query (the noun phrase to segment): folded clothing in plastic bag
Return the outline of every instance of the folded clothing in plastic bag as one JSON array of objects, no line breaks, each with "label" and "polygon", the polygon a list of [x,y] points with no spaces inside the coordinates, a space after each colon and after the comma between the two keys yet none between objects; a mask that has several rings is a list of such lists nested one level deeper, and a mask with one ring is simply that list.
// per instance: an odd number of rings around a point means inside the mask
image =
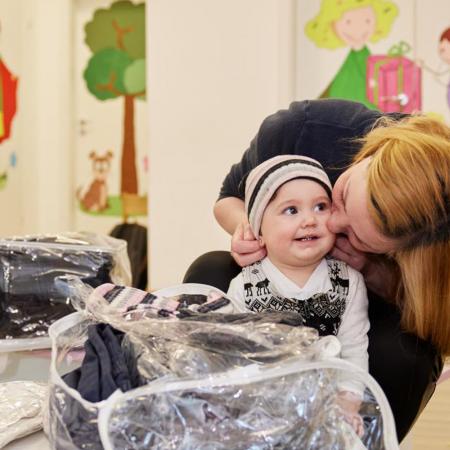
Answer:
[{"label": "folded clothing in plastic bag", "polygon": [[[395,434],[388,438],[393,429],[393,424],[383,433],[383,422],[380,411],[371,420],[372,428],[366,427],[361,440],[343,418],[342,412],[336,400],[336,377],[346,370],[338,364],[333,368],[331,361],[311,362],[294,360],[284,361],[275,366],[250,366],[194,379],[155,383],[123,394],[118,392],[109,398],[99,412],[99,429],[102,443],[107,450],[143,450],[149,448],[157,450],[231,449],[240,450],[303,449],[313,450],[326,449],[338,450],[363,449],[397,449]],[[364,400],[366,404],[372,403],[373,409],[380,409],[380,405],[373,398]]]},{"label": "folded clothing in plastic bag", "polygon": [[[288,313],[284,321],[282,313],[236,315],[230,314],[202,313],[184,308],[175,308],[175,313],[165,316],[149,305],[135,306],[116,309],[110,299],[101,298],[99,287],[86,303],[88,314],[77,313],[61,319],[49,328],[52,339],[52,364],[50,373],[49,436],[53,448],[76,449],[130,449],[185,450],[204,449],[264,450],[297,448],[312,449],[355,449],[360,448],[398,450],[393,417],[384,394],[371,376],[351,364],[337,358],[340,348],[339,341],[333,336],[320,338],[315,330],[295,325],[295,313]],[[62,378],[64,361],[71,351],[79,349],[89,338],[89,328],[105,321],[124,334],[121,343],[126,365],[132,381],[132,389],[117,390],[106,399],[98,402],[87,401],[76,390],[69,387]],[[360,439],[346,422],[338,401],[338,381],[343,376],[363,382],[366,387],[360,412],[364,421],[364,432]],[[179,302],[180,289],[195,295],[193,287],[152,293],[157,298]],[[203,296],[205,289],[196,292]]]},{"label": "folded clothing in plastic bag", "polygon": [[122,349],[121,344],[124,335],[107,324],[98,324],[89,326],[87,331],[88,337],[84,344],[85,355],[81,367],[78,368],[66,374],[63,378],[64,382],[69,386],[77,390],[83,398],[92,402],[97,402],[107,399],[115,390],[120,389],[126,391],[132,388],[131,378],[125,360],[125,353]]},{"label": "folded clothing in plastic bag", "polygon": [[[69,298],[70,294],[66,281],[66,277],[76,277],[85,284],[95,287],[107,282],[126,284],[130,281],[130,270],[125,241],[90,233],[64,233],[59,235],[27,236],[0,240],[0,339],[4,340],[0,345],[0,351],[5,351],[29,348],[49,347],[49,340],[45,339],[49,326],[56,320],[74,311]],[[25,342],[25,338],[41,338],[30,342]]]},{"label": "folded clothing in plastic bag", "polygon": [[32,433],[42,428],[44,400],[48,391],[48,386],[43,383],[38,383],[26,381],[16,381],[12,382],[0,383],[0,448],[2,448],[10,442],[14,440]]},{"label": "folded clothing in plastic bag", "polygon": [[[302,322],[301,318],[297,313],[268,311],[257,315],[252,313],[238,314],[205,314],[194,312],[181,316],[181,320],[188,320],[189,324],[160,323],[168,335],[164,338],[152,336],[138,338],[129,333],[125,334],[104,323],[88,325],[87,338],[84,344],[84,356],[81,366],[65,374],[62,378],[66,385],[77,390],[84,399],[95,403],[106,399],[118,389],[124,392],[162,377],[178,378],[211,374],[235,367],[241,367],[257,362],[274,362],[289,355],[298,354],[298,348],[293,351],[291,343],[304,342],[317,339],[315,330],[303,327],[299,330],[275,324],[288,323],[292,326],[300,326]],[[211,322],[213,326],[198,326],[196,319],[201,322]],[[218,327],[214,324],[233,324],[232,327]],[[254,328],[254,332],[249,332],[250,328]]]}]

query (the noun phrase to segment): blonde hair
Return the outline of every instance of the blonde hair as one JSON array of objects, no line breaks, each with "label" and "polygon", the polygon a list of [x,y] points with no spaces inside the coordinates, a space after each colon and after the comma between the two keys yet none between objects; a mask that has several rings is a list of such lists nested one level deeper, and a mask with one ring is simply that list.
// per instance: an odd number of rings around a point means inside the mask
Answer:
[{"label": "blonde hair", "polygon": [[374,43],[387,36],[389,33],[393,22],[398,13],[398,9],[394,2],[386,0],[323,0],[318,15],[313,19],[307,22],[305,29],[306,34],[319,48],[335,49],[346,45],[336,34],[334,30],[333,24],[342,17],[344,13],[350,10],[371,6],[376,16],[376,28],[369,41]]},{"label": "blonde hair", "polygon": [[413,116],[398,122],[384,118],[363,140],[363,147],[354,159],[356,163],[369,156],[371,160],[368,169],[368,191],[370,212],[379,231],[398,243],[392,256],[398,264],[400,281],[396,299],[401,310],[402,324],[405,330],[416,333],[420,338],[431,340],[440,352],[446,356],[450,355],[450,145],[450,128],[438,120],[422,116]]}]

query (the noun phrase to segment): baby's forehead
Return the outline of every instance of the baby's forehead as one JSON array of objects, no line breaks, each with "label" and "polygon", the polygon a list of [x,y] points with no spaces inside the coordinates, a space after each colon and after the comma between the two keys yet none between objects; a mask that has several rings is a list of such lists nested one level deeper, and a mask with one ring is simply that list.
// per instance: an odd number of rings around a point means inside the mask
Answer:
[{"label": "baby's forehead", "polygon": [[292,197],[297,198],[300,200],[323,195],[329,198],[328,194],[326,190],[320,183],[315,180],[307,178],[301,178],[296,178],[287,181],[277,188],[274,194],[274,199],[276,195],[277,196],[283,196],[288,195]]}]

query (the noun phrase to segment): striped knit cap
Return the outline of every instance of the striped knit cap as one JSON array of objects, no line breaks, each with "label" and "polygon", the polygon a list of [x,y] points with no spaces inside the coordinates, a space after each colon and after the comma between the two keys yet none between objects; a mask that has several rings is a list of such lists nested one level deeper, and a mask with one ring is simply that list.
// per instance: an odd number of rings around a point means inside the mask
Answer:
[{"label": "striped knit cap", "polygon": [[318,182],[325,190],[331,199],[331,193],[332,187],[329,179],[321,164],[317,161],[309,157],[293,155],[280,155],[265,161],[253,169],[249,174],[246,180],[245,189],[245,208],[251,228],[256,238],[259,235],[263,214],[268,204],[279,187],[287,182],[298,178],[309,179]]}]

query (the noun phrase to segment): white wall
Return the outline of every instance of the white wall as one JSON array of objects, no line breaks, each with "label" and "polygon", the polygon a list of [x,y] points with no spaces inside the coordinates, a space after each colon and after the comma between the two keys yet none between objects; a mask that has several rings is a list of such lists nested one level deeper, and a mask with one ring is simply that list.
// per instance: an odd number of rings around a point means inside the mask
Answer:
[{"label": "white wall", "polygon": [[22,194],[24,209],[24,225],[22,233],[47,233],[69,230],[72,226],[73,201],[71,196],[72,188],[72,132],[73,126],[71,102],[72,92],[71,65],[72,59],[71,22],[72,0],[46,0],[37,2],[23,1],[23,16],[26,24],[22,36],[23,78],[20,94],[20,115],[21,127],[20,132],[22,160]]},{"label": "white wall", "polygon": [[229,248],[229,237],[215,222],[212,211],[222,180],[233,163],[238,161],[264,118],[290,102],[294,88],[292,83],[294,58],[292,51],[293,2],[289,0],[197,0],[193,2],[174,0],[152,0],[147,6],[148,56],[149,145],[150,157],[150,204],[149,215],[150,237],[150,287],[157,288],[180,282],[189,264],[198,256],[206,251]]},{"label": "white wall", "polygon": [[6,188],[0,192],[0,201],[3,219],[0,223],[0,236],[61,231],[71,228],[72,203],[70,193],[72,188],[71,171],[71,79],[70,75],[71,59],[71,12],[72,0],[47,0],[43,1],[16,0],[0,3],[1,29],[1,54],[9,68],[19,79],[17,98],[17,113],[13,123],[11,138],[0,145],[0,152],[3,159],[13,151],[17,154],[17,167],[8,171],[9,179]]}]

